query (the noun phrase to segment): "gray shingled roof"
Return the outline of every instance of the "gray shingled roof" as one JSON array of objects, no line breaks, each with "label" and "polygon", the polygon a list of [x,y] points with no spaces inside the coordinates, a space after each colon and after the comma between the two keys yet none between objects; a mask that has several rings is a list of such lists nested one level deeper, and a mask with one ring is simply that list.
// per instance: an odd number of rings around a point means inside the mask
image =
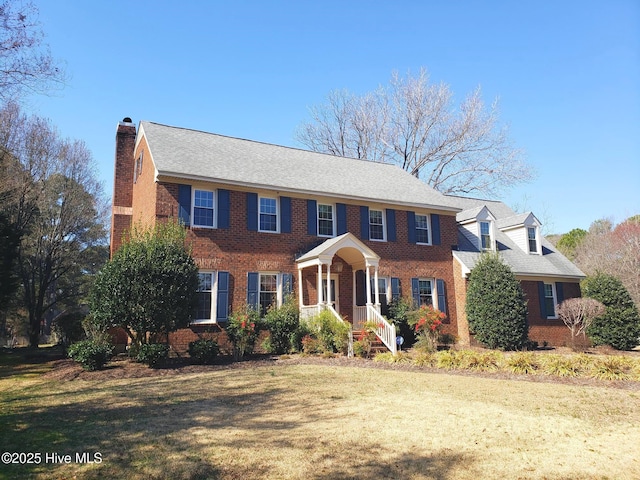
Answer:
[{"label": "gray shingled roof", "polygon": [[[539,276],[581,278],[585,276],[574,264],[563,255],[549,242],[543,236],[542,241],[542,255],[535,255],[526,253],[512,241],[510,237],[499,229],[496,229],[496,239],[500,255],[516,274],[522,276]],[[511,225],[513,221],[524,220],[528,214],[517,214],[505,204],[501,202],[470,198],[447,196],[455,205],[466,210],[477,210],[486,205],[496,218],[496,224],[500,224],[501,219],[505,220],[507,224]],[[458,250],[454,252],[454,256],[467,268],[471,270],[480,258],[482,254],[459,230],[458,235]]]},{"label": "gray shingled roof", "polygon": [[158,175],[196,180],[217,181],[232,184],[292,192],[322,194],[329,196],[356,199],[411,206],[431,207],[438,210],[458,211],[457,207],[445,196],[395,165],[346,158],[182,128],[168,126],[142,120],[139,131],[146,137]]}]

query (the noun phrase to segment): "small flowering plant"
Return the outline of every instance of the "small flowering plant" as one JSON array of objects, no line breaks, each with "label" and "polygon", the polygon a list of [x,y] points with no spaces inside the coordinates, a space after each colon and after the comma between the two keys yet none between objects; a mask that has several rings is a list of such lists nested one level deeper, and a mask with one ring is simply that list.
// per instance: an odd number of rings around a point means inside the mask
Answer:
[{"label": "small flowering plant", "polygon": [[229,339],[233,344],[234,348],[234,360],[241,360],[245,354],[250,354],[252,351],[259,334],[259,328],[260,316],[258,311],[249,306],[245,306],[237,312],[231,314],[226,328],[226,332]]},{"label": "small flowering plant", "polygon": [[409,323],[414,328],[417,338],[418,344],[423,345],[430,351],[435,351],[440,334],[440,330],[446,315],[442,312],[434,308],[430,305],[422,305],[420,309],[411,313]]}]

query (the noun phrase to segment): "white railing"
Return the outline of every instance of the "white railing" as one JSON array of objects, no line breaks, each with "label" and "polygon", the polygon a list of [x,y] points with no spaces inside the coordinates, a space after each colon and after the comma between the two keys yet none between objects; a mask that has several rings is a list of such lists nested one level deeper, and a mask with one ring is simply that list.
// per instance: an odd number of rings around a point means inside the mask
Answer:
[{"label": "white railing", "polygon": [[389,323],[379,312],[373,305],[367,306],[368,320],[376,322],[378,324],[378,328],[376,334],[385,345],[394,355],[397,353],[396,334],[395,325]]},{"label": "white railing", "polygon": [[353,327],[355,331],[363,330],[363,326],[367,319],[367,306],[353,306]]},{"label": "white railing", "polygon": [[301,319],[307,319],[312,317],[320,313],[321,309],[318,305],[313,305],[309,306],[304,306],[300,307],[300,315]]}]

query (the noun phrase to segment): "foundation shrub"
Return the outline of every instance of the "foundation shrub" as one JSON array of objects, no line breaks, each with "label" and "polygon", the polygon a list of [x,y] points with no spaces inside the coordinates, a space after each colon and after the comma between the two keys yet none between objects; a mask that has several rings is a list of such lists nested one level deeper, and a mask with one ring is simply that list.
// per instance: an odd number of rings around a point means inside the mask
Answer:
[{"label": "foundation shrub", "polygon": [[322,352],[337,353],[346,353],[348,348],[350,327],[347,323],[340,320],[333,316],[330,311],[325,310],[317,315],[312,317],[307,320],[307,326],[310,332],[310,336],[319,340],[319,347]]},{"label": "foundation shrub", "polygon": [[534,353],[530,352],[517,352],[506,356],[505,363],[506,369],[517,374],[533,374],[537,372],[539,368],[538,362]]},{"label": "foundation shrub", "polygon": [[299,313],[299,309],[295,299],[292,295],[289,295],[281,307],[277,308],[270,308],[263,319],[265,328],[269,331],[269,339],[265,346],[268,353],[281,354],[289,353],[294,348],[295,338],[295,334],[300,325]]},{"label": "foundation shrub", "polygon": [[504,359],[502,353],[495,351],[485,352],[463,351],[458,351],[456,354],[458,364],[460,369],[466,369],[484,371],[496,371],[500,369]]},{"label": "foundation shrub", "polygon": [[373,361],[376,362],[394,364],[404,364],[411,363],[411,359],[406,352],[398,352],[394,355],[392,352],[389,351],[385,352],[381,352],[377,354],[373,357]]},{"label": "foundation shrub", "polygon": [[74,343],[69,347],[67,352],[68,356],[81,365],[83,369],[91,371],[102,369],[106,363],[110,360],[113,354],[113,345],[96,340],[84,340]]},{"label": "foundation shrub", "polygon": [[188,351],[191,358],[194,363],[203,364],[210,364],[214,363],[219,354],[220,350],[218,343],[212,339],[199,339],[189,343]]},{"label": "foundation shrub", "polygon": [[543,356],[541,360],[541,373],[563,377],[578,377],[584,370],[584,364],[582,360],[569,356],[549,354]]},{"label": "foundation shrub", "polygon": [[169,348],[168,344],[156,343],[141,344],[137,350],[135,358],[137,362],[145,364],[153,368],[160,366],[167,360],[169,352]]},{"label": "foundation shrub", "polygon": [[611,356],[607,356],[596,359],[591,365],[590,376],[602,380],[629,380],[634,376],[633,369],[633,361],[625,357]]}]

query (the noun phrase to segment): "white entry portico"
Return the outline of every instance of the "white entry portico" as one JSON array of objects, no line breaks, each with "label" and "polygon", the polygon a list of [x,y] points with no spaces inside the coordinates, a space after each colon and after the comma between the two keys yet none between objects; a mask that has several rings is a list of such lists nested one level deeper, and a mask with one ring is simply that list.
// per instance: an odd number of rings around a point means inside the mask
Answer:
[{"label": "white entry portico", "polygon": [[[351,303],[353,307],[351,317],[354,330],[360,330],[365,321],[375,321],[378,325],[378,335],[388,348],[395,353],[396,342],[394,325],[388,323],[380,314],[380,298],[378,288],[371,288],[378,285],[378,273],[380,258],[374,251],[349,232],[327,240],[302,255],[296,259],[298,274],[298,285],[303,286],[303,269],[317,269],[316,284],[316,292],[317,304],[305,305],[304,300],[303,289],[298,287],[299,305],[302,316],[307,317],[316,314],[324,309],[328,309],[337,317],[344,321],[342,317],[331,305],[330,299],[338,296],[338,292],[331,292],[332,265],[336,255],[352,269],[352,298]],[[361,307],[356,304],[356,271],[364,271],[364,284],[366,304]]]}]

